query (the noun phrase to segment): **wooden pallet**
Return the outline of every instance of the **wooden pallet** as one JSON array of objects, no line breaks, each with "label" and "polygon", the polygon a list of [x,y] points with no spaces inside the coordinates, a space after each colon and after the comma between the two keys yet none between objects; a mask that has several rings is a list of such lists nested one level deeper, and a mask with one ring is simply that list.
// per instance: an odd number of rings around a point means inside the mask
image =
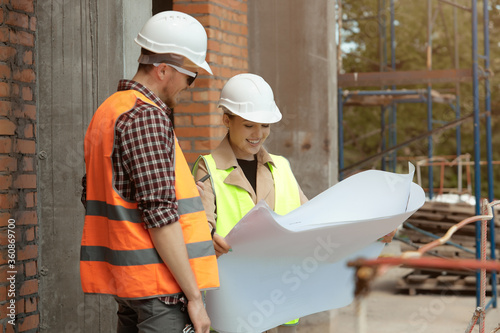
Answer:
[{"label": "wooden pallet", "polygon": [[[419,293],[475,294],[476,290],[475,271],[451,271],[415,269],[398,281],[397,290],[412,295]],[[407,221],[412,225],[440,237],[444,235],[452,226],[467,218],[475,215],[475,207],[467,204],[453,204],[437,202],[426,202],[423,207],[413,214]],[[451,241],[475,252],[475,225],[473,223],[464,227],[452,235]],[[476,255],[450,245],[442,245],[432,249],[433,254],[446,258],[459,259],[473,259]],[[431,242],[435,239],[403,225],[403,229],[399,232],[399,236],[406,239],[415,245],[420,247]],[[495,218],[496,231],[495,250],[496,258],[500,258],[500,213],[496,213]],[[412,246],[401,243],[402,252],[416,250]],[[486,293],[491,293],[491,284],[489,280]],[[488,248],[488,256],[490,251]]]},{"label": "wooden pallet", "polygon": [[[468,272],[465,274],[460,274],[456,272],[450,272],[430,270],[415,270],[398,280],[396,289],[409,295],[415,295],[419,293],[440,293],[444,295],[475,294],[476,290],[476,278],[474,272]],[[490,297],[492,288],[489,278],[486,289],[486,294]],[[499,283],[497,275],[497,289]]]}]

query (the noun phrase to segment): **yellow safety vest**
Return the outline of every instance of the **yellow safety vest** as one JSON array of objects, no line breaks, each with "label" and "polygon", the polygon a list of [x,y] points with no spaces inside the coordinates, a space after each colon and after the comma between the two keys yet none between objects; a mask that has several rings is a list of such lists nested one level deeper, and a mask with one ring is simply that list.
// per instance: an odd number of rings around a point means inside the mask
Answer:
[{"label": "yellow safety vest", "polygon": [[[213,156],[211,155],[200,156],[196,162],[193,170],[196,170],[200,158],[204,159],[208,171],[215,196],[217,211],[216,228],[217,234],[225,237],[244,215],[248,213],[255,205],[249,193],[245,190],[237,186],[223,183],[224,181],[234,168],[233,166],[225,170],[217,169]],[[274,180],[275,194],[275,206],[274,211],[280,215],[284,215],[297,208],[301,205],[300,200],[299,188],[287,159],[281,156],[270,154],[275,166],[270,163],[268,165],[270,169]],[[284,324],[290,326],[298,324],[299,319],[295,319]]]}]

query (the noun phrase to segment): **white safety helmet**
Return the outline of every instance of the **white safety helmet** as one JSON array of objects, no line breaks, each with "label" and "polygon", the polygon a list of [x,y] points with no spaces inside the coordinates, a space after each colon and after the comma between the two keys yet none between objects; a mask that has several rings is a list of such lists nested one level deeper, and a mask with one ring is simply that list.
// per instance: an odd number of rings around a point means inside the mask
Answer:
[{"label": "white safety helmet", "polygon": [[149,63],[160,62],[161,54],[173,54],[180,55],[188,59],[196,65],[204,69],[211,74],[213,74],[206,60],[207,44],[207,34],[202,24],[193,17],[187,14],[176,11],[165,11],[157,14],[149,19],[135,38],[135,42],[143,48],[156,54],[150,57],[142,55],[139,59],[139,63]]},{"label": "white safety helmet", "polygon": [[269,84],[260,76],[253,74],[246,73],[237,75],[228,80],[222,89],[221,96],[219,100],[218,107],[225,107],[234,114],[252,122],[269,124],[277,122],[281,120],[282,116],[274,100],[274,94]]}]

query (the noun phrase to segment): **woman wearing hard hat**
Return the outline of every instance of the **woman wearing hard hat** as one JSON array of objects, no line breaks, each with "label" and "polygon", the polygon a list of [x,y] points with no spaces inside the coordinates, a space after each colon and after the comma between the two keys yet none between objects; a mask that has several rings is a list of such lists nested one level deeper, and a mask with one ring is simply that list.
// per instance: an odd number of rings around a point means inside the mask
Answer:
[{"label": "woman wearing hard hat", "polygon": [[[193,169],[195,179],[206,179],[210,174],[210,181],[204,181],[203,185],[204,189],[202,199],[209,223],[216,232],[213,238],[217,256],[227,253],[231,247],[223,239],[237,223],[258,201],[263,200],[276,212],[283,215],[293,210],[307,201],[291,170],[288,160],[281,156],[269,154],[263,146],[271,130],[271,124],[280,121],[282,116],[275,102],[272,89],[262,77],[252,74],[240,74],[231,78],[222,89],[219,105],[223,110],[223,123],[228,129],[227,135],[210,155],[200,156]],[[295,332],[299,320],[296,319],[278,327],[278,333]]]}]

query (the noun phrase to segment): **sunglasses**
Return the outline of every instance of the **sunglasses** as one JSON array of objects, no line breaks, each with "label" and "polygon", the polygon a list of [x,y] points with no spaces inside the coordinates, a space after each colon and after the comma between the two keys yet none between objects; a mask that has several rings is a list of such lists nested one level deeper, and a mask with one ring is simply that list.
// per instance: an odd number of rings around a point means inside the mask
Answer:
[{"label": "sunglasses", "polygon": [[[164,63],[167,65],[173,68],[177,71],[183,74],[187,75],[187,82],[188,86],[191,86],[197,77],[198,76],[198,72],[192,72],[188,70],[178,66],[167,63]],[[153,65],[157,67],[158,65],[159,67],[159,63],[154,63]]]}]

